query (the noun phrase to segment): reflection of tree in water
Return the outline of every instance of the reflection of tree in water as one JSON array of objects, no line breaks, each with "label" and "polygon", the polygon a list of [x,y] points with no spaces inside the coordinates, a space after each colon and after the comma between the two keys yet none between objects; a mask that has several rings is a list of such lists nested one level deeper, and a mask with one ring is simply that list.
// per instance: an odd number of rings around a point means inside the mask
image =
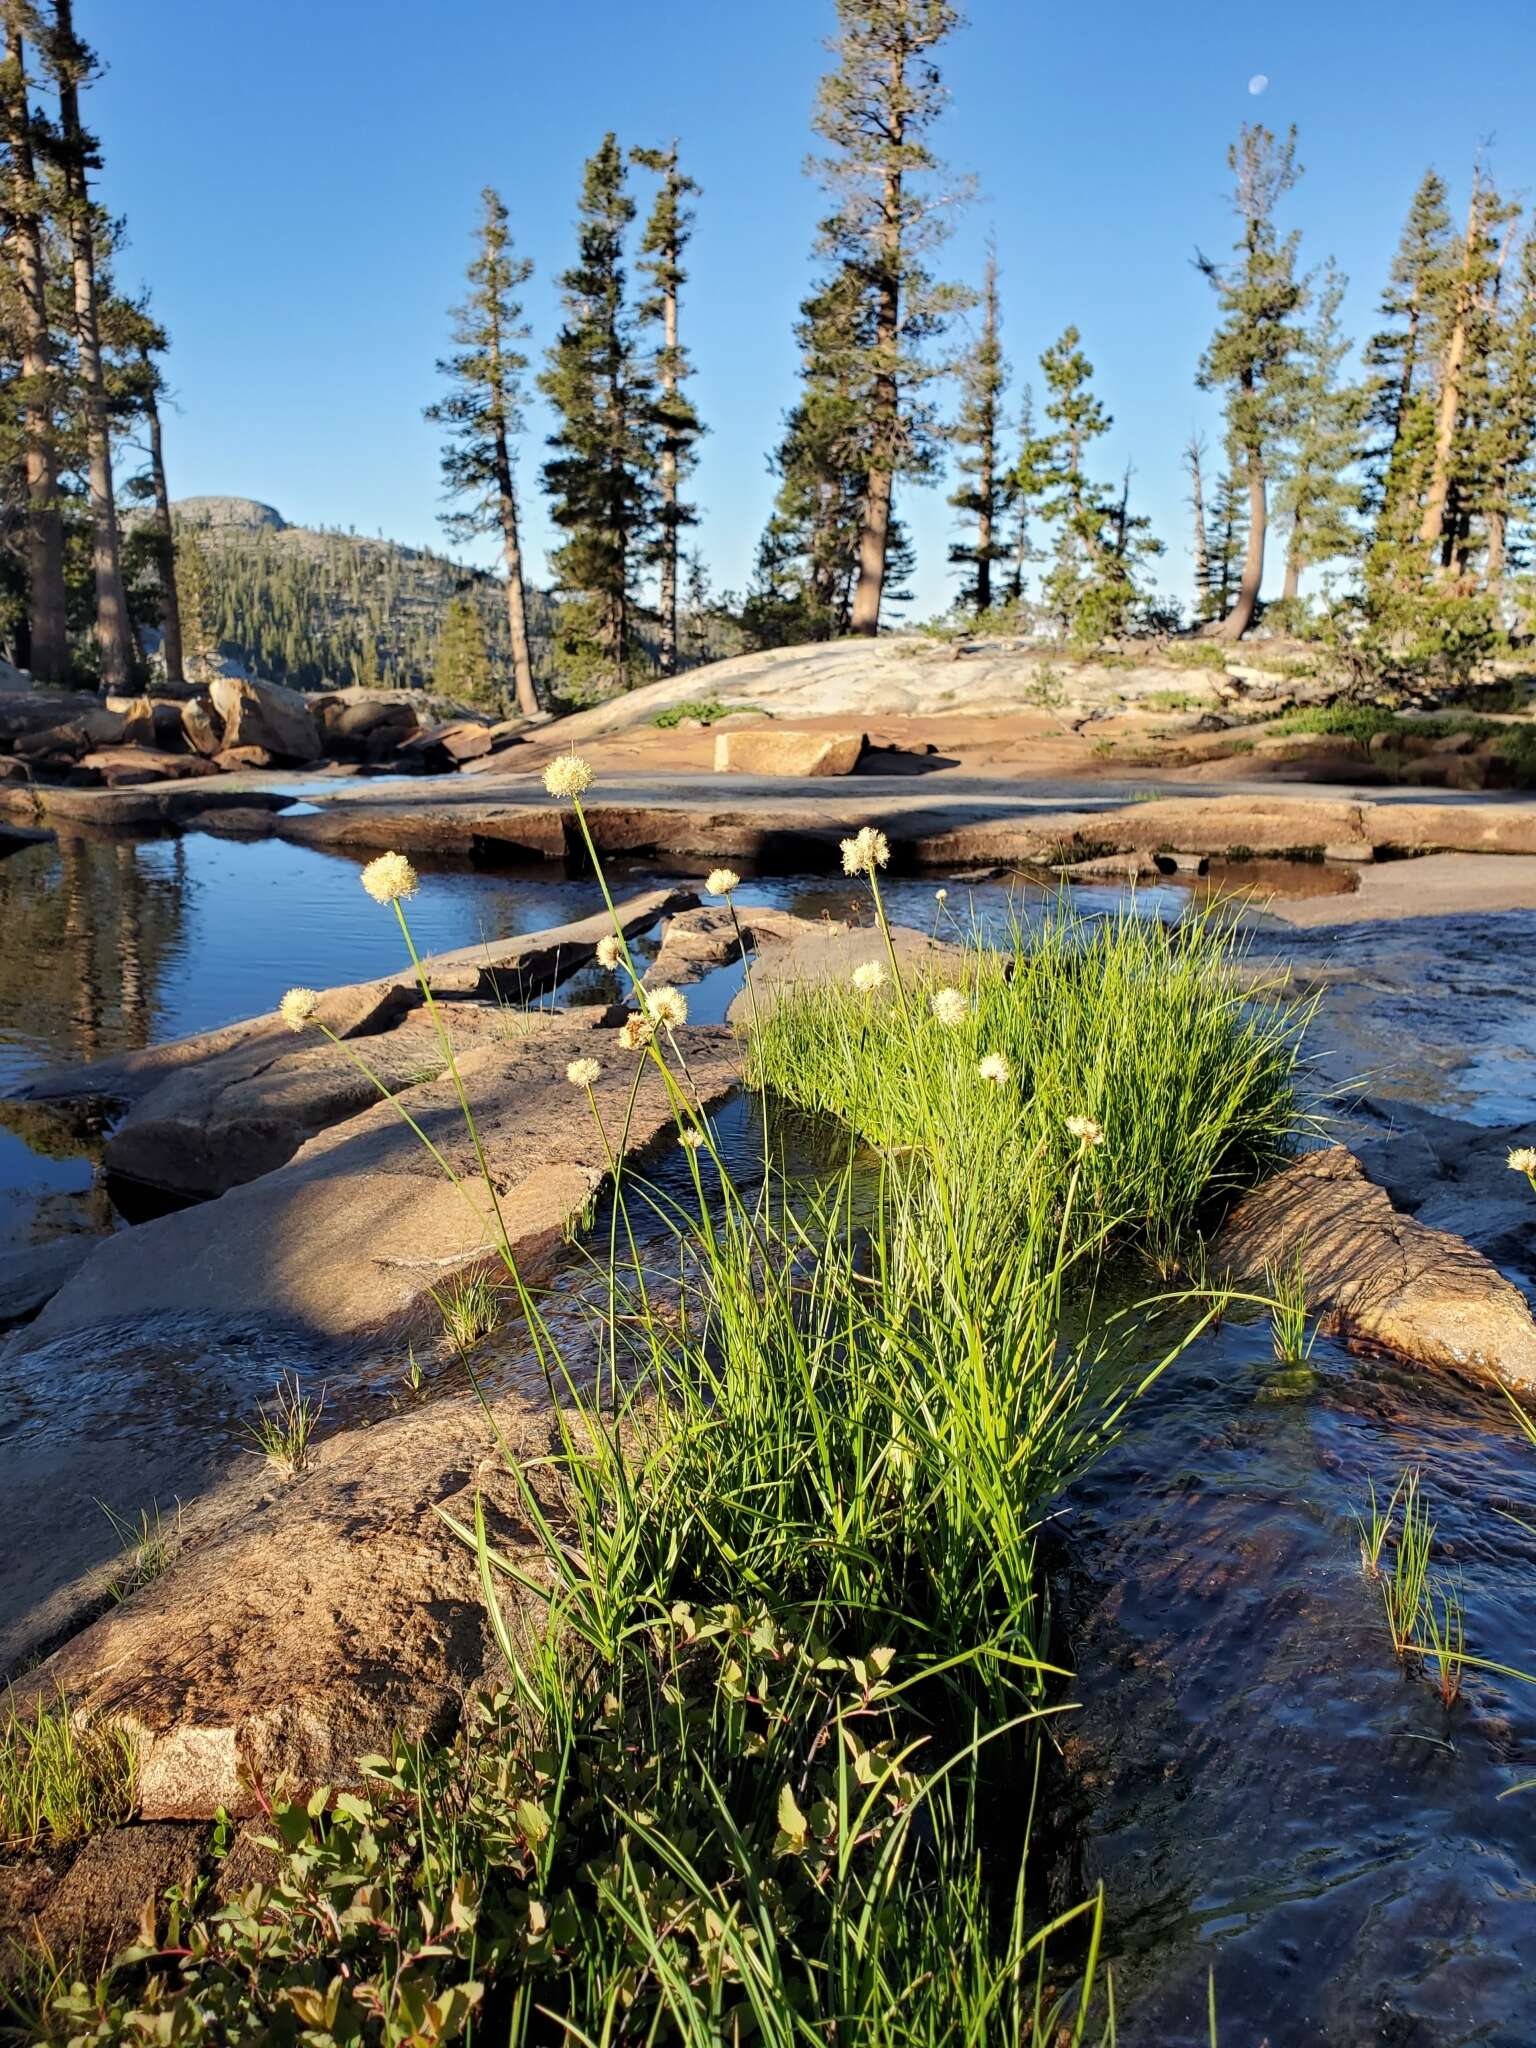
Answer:
[{"label": "reflection of tree in water", "polygon": [[90,1059],[147,1044],[154,1033],[161,981],[181,945],[187,898],[185,852],[175,841],[170,860],[146,861],[143,843],[97,840],[71,835],[13,856],[0,869],[0,1045],[25,1048],[31,1065]]}]

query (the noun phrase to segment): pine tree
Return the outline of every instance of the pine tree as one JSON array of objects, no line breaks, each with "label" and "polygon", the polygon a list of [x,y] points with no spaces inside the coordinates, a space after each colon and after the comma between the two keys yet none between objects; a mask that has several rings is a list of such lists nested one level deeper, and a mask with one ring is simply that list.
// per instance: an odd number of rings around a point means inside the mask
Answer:
[{"label": "pine tree", "polygon": [[14,394],[23,416],[27,537],[26,664],[38,681],[63,682],[69,667],[56,416],[59,402],[59,377],[47,298],[44,199],[35,164],[36,117],[30,103],[25,66],[25,38],[35,21],[29,0],[4,0],[4,63],[0,70],[0,113],[7,158],[4,192],[4,223],[17,290],[20,334],[19,380]]},{"label": "pine tree", "polygon": [[1439,335],[1434,441],[1419,531],[1420,542],[1446,570],[1453,566],[1460,526],[1470,524],[1477,496],[1475,391],[1492,347],[1499,283],[1508,252],[1515,209],[1501,200],[1478,166],[1475,170],[1465,232]]},{"label": "pine tree", "polygon": [[650,375],[637,348],[633,317],[625,299],[624,240],[636,209],[626,189],[623,157],[611,132],[586,166],[580,209],[577,262],[561,278],[566,318],[539,382],[561,419],[543,475],[555,520],[567,537],[552,560],[566,602],[562,609],[556,662],[572,694],[580,696],[626,688],[635,683],[640,655],[634,628],[634,586],[642,544],[653,523],[653,396]]},{"label": "pine tree", "polygon": [[1064,632],[1078,641],[1092,641],[1123,626],[1134,598],[1129,574],[1134,556],[1130,538],[1143,532],[1144,522],[1132,523],[1125,501],[1117,505],[1088,476],[1085,459],[1093,443],[1106,433],[1113,422],[1092,390],[1093,367],[1081,346],[1079,330],[1070,325],[1039,359],[1048,395],[1044,411],[1050,432],[1032,454],[1030,477],[1018,481],[1040,492],[1040,517],[1056,529],[1053,566],[1045,579],[1042,596]]},{"label": "pine tree", "polygon": [[779,480],[774,506],[760,543],[743,620],[757,645],[769,646],[821,639],[846,631],[857,573],[867,467],[862,436],[867,413],[858,374],[866,360],[870,303],[859,276],[846,265],[803,301],[795,331],[802,353],[802,394],[786,418],[784,436],[769,466]]},{"label": "pine tree", "polygon": [[1207,445],[1201,433],[1192,432],[1184,452],[1184,463],[1190,479],[1190,494],[1187,502],[1193,515],[1193,572],[1196,621],[1203,622],[1213,617],[1214,607],[1203,474],[1203,462]]},{"label": "pine tree", "polygon": [[[176,574],[174,528],[166,473],[159,402],[167,389],[158,358],[169,348],[166,332],[149,311],[147,299],[132,301],[116,296],[108,284],[101,294],[101,324],[110,412],[116,434],[136,437],[147,459],[147,472],[127,481],[127,493],[148,502],[149,518],[136,527],[125,545],[125,557],[135,551],[148,558],[153,582],[148,604],[162,635],[162,653],[167,679],[174,684],[185,681],[183,641]],[[131,602],[137,587],[125,561],[125,580]]]},{"label": "pine tree", "polygon": [[97,59],[73,31],[72,0],[54,0],[54,22],[42,45],[59,99],[59,123],[52,147],[61,172],[63,192],[62,222],[71,251],[74,333],[86,426],[100,680],[103,692],[127,686],[136,662],[121,566],[121,549],[113,481],[111,438],[99,329],[99,299],[96,275],[97,212],[89,196],[89,174],[101,164],[96,140],[82,126],[78,90],[93,75]]},{"label": "pine tree", "polygon": [[442,620],[433,660],[433,687],[437,693],[461,704],[499,707],[499,693],[495,687],[483,621],[475,604],[460,596],[449,603]]},{"label": "pine tree", "polygon": [[482,213],[476,253],[467,269],[468,296],[452,313],[455,354],[438,361],[438,372],[453,383],[451,394],[426,409],[426,418],[448,429],[441,464],[447,494],[464,505],[442,516],[445,529],[458,540],[493,531],[500,534],[516,702],[520,713],[532,717],[539,709],[533,674],[512,447],[522,428],[522,378],[529,361],[517,345],[529,334],[516,293],[532,274],[532,262],[513,253],[506,206],[489,186],[481,194]]},{"label": "pine tree", "polygon": [[999,334],[998,273],[995,248],[989,248],[981,297],[980,331],[960,367],[961,399],[958,417],[948,436],[960,451],[956,464],[963,480],[949,499],[950,504],[974,522],[974,538],[951,546],[950,562],[969,571],[959,602],[976,615],[989,611],[993,601],[993,565],[1006,559],[1008,550],[1004,527],[1011,491],[1000,459],[1001,409],[1008,376]]},{"label": "pine tree", "polygon": [[183,646],[183,675],[186,680],[200,682],[209,679],[220,641],[216,617],[216,603],[207,555],[196,530],[182,520],[174,525],[174,558]]},{"label": "pine tree", "polygon": [[1362,489],[1356,473],[1369,397],[1366,389],[1341,382],[1341,370],[1352,346],[1341,330],[1339,316],[1347,281],[1330,262],[1315,293],[1311,320],[1299,339],[1283,461],[1275,492],[1275,517],[1287,534],[1283,599],[1295,603],[1303,570],[1358,551],[1361,534],[1353,522],[1361,509]]},{"label": "pine tree", "polygon": [[1241,453],[1229,447],[1212,501],[1207,529],[1207,549],[1209,584],[1208,616],[1217,620],[1227,617],[1238,598],[1248,554],[1248,512],[1249,498],[1245,476],[1240,475]]},{"label": "pine tree", "polygon": [[1037,517],[1049,490],[1049,477],[1054,454],[1051,438],[1037,434],[1032,385],[1026,384],[1022,392],[1019,421],[1019,454],[1007,481],[1011,515],[1007,554],[1010,566],[1006,588],[1009,603],[1017,607],[1024,601],[1025,581],[1029,566],[1044,557],[1034,544],[1031,521]]},{"label": "pine tree", "polygon": [[1428,171],[1415,195],[1381,303],[1382,318],[1393,323],[1373,336],[1363,352],[1370,380],[1369,423],[1374,437],[1366,455],[1367,502],[1376,514],[1378,529],[1394,530],[1402,525],[1401,507],[1411,500],[1415,529],[1424,481],[1423,464],[1432,431],[1433,360],[1436,334],[1455,280],[1446,189],[1436,172]]},{"label": "pine tree", "polygon": [[821,81],[813,125],[836,154],[815,165],[836,201],[819,243],[833,270],[855,280],[868,299],[868,330],[847,380],[860,399],[859,443],[864,470],[858,572],[849,621],[852,632],[876,633],[886,574],[894,484],[898,475],[928,475],[935,459],[934,418],[926,388],[939,372],[926,347],[968,295],[935,283],[923,259],[948,231],[949,210],[932,191],[938,166],[926,138],[946,99],[933,53],[958,24],[960,16],[948,0],[837,0],[839,32],[831,46],[838,67]]},{"label": "pine tree", "polygon": [[1509,535],[1517,523],[1529,525],[1536,507],[1536,233],[1533,229],[1523,242],[1512,301],[1495,343],[1492,406],[1486,454],[1488,468],[1486,585],[1498,597],[1515,552]]},{"label": "pine tree", "polygon": [[1295,130],[1281,143],[1265,127],[1244,125],[1227,159],[1234,176],[1233,204],[1241,225],[1236,262],[1224,266],[1202,256],[1196,259],[1217,295],[1221,321],[1201,361],[1198,380],[1202,389],[1225,389],[1228,438],[1239,451],[1248,495],[1247,552],[1236,601],[1214,631],[1234,641],[1248,631],[1256,615],[1263,576],[1268,514],[1268,486],[1292,388],[1298,317],[1306,292],[1296,273],[1297,234],[1281,238],[1275,226],[1275,208],[1301,175],[1295,160]]},{"label": "pine tree", "polygon": [[676,673],[678,654],[677,621],[680,529],[696,522],[696,511],[680,500],[679,484],[692,466],[692,450],[703,429],[693,406],[681,388],[691,369],[679,337],[679,295],[687,276],[681,261],[694,222],[685,201],[700,188],[680,172],[676,141],[666,150],[632,149],[631,161],[659,175],[662,182],[642,238],[640,267],[652,290],[638,310],[641,320],[661,330],[661,344],[654,352],[652,372],[656,391],[653,414],[658,461],[656,558],[658,570],[658,672],[664,677]]}]

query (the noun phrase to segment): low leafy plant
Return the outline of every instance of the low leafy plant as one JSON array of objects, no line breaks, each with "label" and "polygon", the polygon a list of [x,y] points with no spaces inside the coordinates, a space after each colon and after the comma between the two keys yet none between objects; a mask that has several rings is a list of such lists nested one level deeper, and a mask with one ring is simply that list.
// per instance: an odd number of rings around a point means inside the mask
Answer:
[{"label": "low leafy plant", "polygon": [[317,1397],[306,1393],[296,1372],[282,1375],[270,1404],[259,1406],[256,1420],[246,1427],[257,1450],[288,1477],[298,1477],[307,1467],[313,1434],[323,1412],[326,1395],[323,1387]]},{"label": "low leafy plant", "polygon": [[761,713],[761,707],[743,703],[728,703],[713,699],[684,701],[666,708],[656,714],[651,721],[654,726],[663,730],[673,729],[686,719],[694,719],[707,727],[727,716],[739,713]]},{"label": "low leafy plant", "polygon": [[34,1711],[21,1711],[12,1692],[0,1716],[0,1847],[21,1848],[68,1844],[129,1819],[134,1805],[135,1751],[131,1738],[113,1726],[76,1726],[65,1697]]}]

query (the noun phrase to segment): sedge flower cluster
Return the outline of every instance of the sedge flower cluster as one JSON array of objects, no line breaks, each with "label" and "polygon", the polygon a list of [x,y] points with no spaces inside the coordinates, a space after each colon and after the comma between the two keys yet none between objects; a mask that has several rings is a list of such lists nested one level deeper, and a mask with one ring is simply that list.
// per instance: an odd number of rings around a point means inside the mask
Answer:
[{"label": "sedge flower cluster", "polygon": [[318,992],[310,988],[294,987],[285,994],[279,1006],[279,1013],[283,1022],[290,1030],[298,1032],[303,1030],[315,1014],[319,1001]]},{"label": "sedge flower cluster", "polygon": [[714,896],[728,897],[740,884],[741,877],[735,871],[725,867],[714,869],[708,876],[705,883],[706,892]]},{"label": "sedge flower cluster", "polygon": [[656,988],[642,991],[646,1014],[653,1025],[661,1025],[673,1029],[683,1026],[687,1019],[687,1001],[682,991],[671,985],[663,985]]},{"label": "sedge flower cluster", "polygon": [[871,960],[861,964],[853,970],[852,981],[854,988],[863,994],[870,994],[881,988],[887,980],[886,970],[880,962]]},{"label": "sedge flower cluster", "polygon": [[1536,1148],[1521,1147],[1512,1149],[1508,1154],[1507,1163],[1510,1170],[1524,1174],[1536,1183]]},{"label": "sedge flower cluster", "polygon": [[651,1043],[654,1037],[654,1026],[649,1019],[638,1014],[632,1014],[627,1017],[617,1033],[617,1041],[622,1049],[632,1052],[643,1052]]},{"label": "sedge flower cluster", "polygon": [[953,1027],[963,1022],[968,1012],[968,1004],[963,992],[953,986],[945,986],[934,992],[930,1000],[930,1007],[935,1018],[942,1026]]},{"label": "sedge flower cluster", "polygon": [[841,855],[845,874],[853,876],[863,873],[874,874],[877,869],[885,867],[889,860],[889,843],[885,834],[876,828],[864,826],[856,835],[841,842]]},{"label": "sedge flower cluster", "polygon": [[612,970],[618,966],[623,955],[622,943],[618,935],[610,933],[601,938],[597,943],[596,956],[599,964],[605,969]]},{"label": "sedge flower cluster", "polygon": [[362,886],[375,902],[384,905],[412,896],[419,886],[419,876],[407,857],[397,852],[386,852],[369,862],[361,872]]},{"label": "sedge flower cluster", "polygon": [[591,1088],[601,1076],[602,1069],[599,1061],[589,1056],[570,1061],[566,1069],[566,1078],[571,1085],[582,1088]]},{"label": "sedge flower cluster", "polygon": [[577,798],[590,788],[595,779],[595,772],[588,761],[573,752],[556,757],[544,769],[543,780],[547,793],[558,799]]},{"label": "sedge flower cluster", "polygon": [[1102,1125],[1094,1118],[1084,1115],[1074,1115],[1065,1119],[1065,1126],[1069,1134],[1080,1142],[1085,1151],[1101,1145],[1104,1141],[1104,1131]]},{"label": "sedge flower cluster", "polygon": [[987,1083],[1000,1087],[1006,1084],[1011,1078],[1011,1071],[1008,1061],[1003,1055],[994,1053],[984,1056],[978,1063],[977,1071],[980,1078]]}]

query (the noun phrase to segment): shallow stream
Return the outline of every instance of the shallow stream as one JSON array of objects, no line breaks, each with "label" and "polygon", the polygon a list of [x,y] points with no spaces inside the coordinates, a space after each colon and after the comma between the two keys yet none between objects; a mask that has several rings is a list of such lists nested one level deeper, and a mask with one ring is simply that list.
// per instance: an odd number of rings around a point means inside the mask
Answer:
[{"label": "shallow stream", "polygon": [[[1536,1756],[1536,1686],[1474,1668],[1449,1712],[1426,1671],[1403,1671],[1390,1653],[1378,1590],[1362,1572],[1352,1517],[1415,1466],[1437,1526],[1436,1563],[1460,1588],[1473,1655],[1536,1671],[1536,1457],[1499,1400],[1457,1380],[1317,1344],[1305,1366],[1278,1364],[1265,1325],[1228,1323],[1193,1349],[1135,1408],[1121,1443],[1062,1501],[1050,1538],[1080,1711],[1061,1724],[1086,1880],[1103,1883],[1127,2048],[1205,2046],[1207,1970],[1213,1971],[1224,2048],[1536,2041],[1536,1889]],[[86,1059],[259,1013],[293,983],[328,986],[397,968],[399,934],[357,887],[359,858],[194,833],[178,838],[36,846],[0,864],[0,1088],[59,1061]],[[1258,921],[1254,951],[1321,988],[1319,1081],[1344,1093],[1355,1127],[1382,1132],[1399,1116],[1449,1119],[1494,1161],[1509,1132],[1536,1119],[1536,914],[1296,930]],[[189,1328],[121,1352],[63,1341],[16,1376],[0,1362],[0,1448],[8,1462],[7,1548],[26,1544],[29,1508],[90,1441],[120,1445],[136,1479],[115,1505],[148,1504],[166,1435],[201,1441],[210,1471],[230,1458],[244,1420],[282,1362],[261,1334],[214,1352]],[[96,1166],[102,1129],[88,1117],[0,1104],[0,1250],[67,1232],[126,1227]],[[551,869],[479,871],[465,866],[426,870],[411,918],[423,952],[539,928],[599,908],[596,884]],[[866,909],[840,878],[751,879],[741,896],[814,916]],[[1046,891],[951,879],[949,910],[993,921],[1046,904]],[[335,1389],[333,1420],[399,1398],[399,1360],[373,1359]],[[895,880],[886,889],[893,918],[927,927],[940,915],[932,880]],[[757,1118],[740,1098],[720,1118],[730,1158],[747,1174],[757,1161]],[[722,968],[689,993],[696,1021],[722,1018],[740,977]],[[1536,1232],[1520,1221],[1488,1248],[1527,1285]],[[1138,892],[1143,913],[1181,916],[1192,891],[1174,882]],[[557,999],[608,999],[607,984],[588,971]],[[615,875],[619,894],[672,872],[647,863]],[[1111,909],[1126,899],[1110,886],[1073,893],[1080,908]],[[814,1171],[818,1146],[806,1133],[799,1159]]]}]

